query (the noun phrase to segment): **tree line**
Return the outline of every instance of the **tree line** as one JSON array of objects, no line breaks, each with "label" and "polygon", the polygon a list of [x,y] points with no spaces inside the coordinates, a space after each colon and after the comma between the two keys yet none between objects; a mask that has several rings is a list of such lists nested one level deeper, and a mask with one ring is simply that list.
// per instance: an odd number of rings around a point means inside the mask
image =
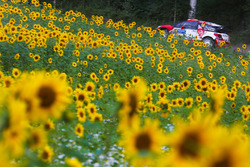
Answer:
[{"label": "tree line", "polygon": [[[189,0],[69,0],[43,0],[54,5],[55,2],[55,7],[60,9],[63,11],[72,10],[79,11],[89,17],[92,15],[104,16],[104,19],[112,19],[115,21],[123,20],[126,23],[130,23],[134,21],[139,25],[152,26],[150,27],[155,28],[159,25],[164,24],[172,24],[175,22],[186,20],[188,17],[189,10],[191,9]],[[236,32],[240,32],[241,35],[246,37],[246,34],[250,39],[250,0],[197,0],[197,2],[195,18],[220,24],[227,26],[229,31]]]}]

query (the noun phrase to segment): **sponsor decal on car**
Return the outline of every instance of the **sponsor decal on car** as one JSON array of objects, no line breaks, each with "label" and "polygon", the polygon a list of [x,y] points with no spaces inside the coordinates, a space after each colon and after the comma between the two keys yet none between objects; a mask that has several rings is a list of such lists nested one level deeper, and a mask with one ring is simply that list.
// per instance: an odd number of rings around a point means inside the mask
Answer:
[{"label": "sponsor decal on car", "polygon": [[197,32],[200,38],[201,37],[204,35],[205,31],[201,28],[200,27],[197,31]]},{"label": "sponsor decal on car", "polygon": [[177,33],[186,33],[186,30],[177,29]]}]

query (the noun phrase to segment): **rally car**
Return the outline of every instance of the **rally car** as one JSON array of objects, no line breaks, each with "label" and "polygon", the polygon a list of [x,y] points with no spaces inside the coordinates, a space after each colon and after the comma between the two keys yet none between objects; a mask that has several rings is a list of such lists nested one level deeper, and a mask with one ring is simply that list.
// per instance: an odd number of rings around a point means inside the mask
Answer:
[{"label": "rally car", "polygon": [[187,19],[189,20],[179,22],[172,25],[162,25],[157,27],[157,29],[162,30],[166,31],[165,32],[162,36],[166,37],[171,33],[175,35],[173,36],[180,35],[185,37],[183,38],[191,39],[189,40],[196,38],[196,39],[205,43],[210,47],[212,47],[216,45],[224,44],[224,46],[228,46],[230,42],[230,38],[228,34],[225,31],[224,26],[217,24],[209,22],[197,20],[198,19]]}]

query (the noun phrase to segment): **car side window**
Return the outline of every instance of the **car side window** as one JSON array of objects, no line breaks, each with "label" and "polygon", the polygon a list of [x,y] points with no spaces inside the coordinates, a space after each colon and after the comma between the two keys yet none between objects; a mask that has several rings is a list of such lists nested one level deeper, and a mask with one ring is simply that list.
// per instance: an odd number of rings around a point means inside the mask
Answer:
[{"label": "car side window", "polygon": [[186,21],[188,22],[185,22],[184,28],[189,29],[197,29],[198,27],[198,23],[196,22]]}]

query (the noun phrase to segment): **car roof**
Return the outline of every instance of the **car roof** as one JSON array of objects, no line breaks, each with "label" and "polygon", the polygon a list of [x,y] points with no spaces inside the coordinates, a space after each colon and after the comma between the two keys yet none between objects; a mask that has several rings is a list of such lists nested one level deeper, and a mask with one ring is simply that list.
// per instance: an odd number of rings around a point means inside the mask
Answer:
[{"label": "car roof", "polygon": [[215,23],[204,21],[199,20],[195,19],[188,19],[187,21],[195,22],[202,23],[200,24],[204,23],[208,25],[219,27],[223,26]]}]

